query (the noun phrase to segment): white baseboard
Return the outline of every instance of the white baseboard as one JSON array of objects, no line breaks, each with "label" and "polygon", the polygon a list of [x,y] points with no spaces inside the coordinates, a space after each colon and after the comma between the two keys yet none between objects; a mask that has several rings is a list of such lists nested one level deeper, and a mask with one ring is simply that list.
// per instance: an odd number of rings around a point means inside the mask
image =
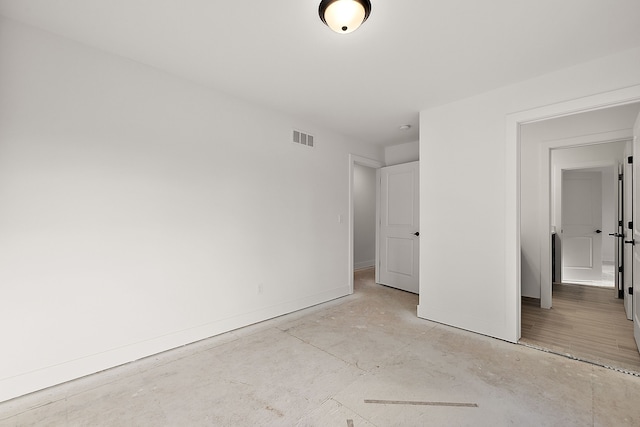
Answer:
[{"label": "white baseboard", "polygon": [[368,268],[376,266],[375,265],[375,260],[367,260],[369,261],[355,262],[354,265],[354,270],[359,270]]},{"label": "white baseboard", "polygon": [[349,289],[347,285],[291,301],[286,301],[278,304],[224,319],[220,319],[210,323],[152,339],[109,350],[105,352],[91,355],[57,365],[44,368],[12,377],[0,379],[0,402],[2,402],[95,373],[112,368],[224,333],[310,307],[342,297],[349,294]]},{"label": "white baseboard", "polygon": [[417,308],[417,317],[427,320],[456,328],[465,330],[510,342],[517,343],[519,338],[512,335],[502,320],[489,320],[483,317],[478,317],[451,312],[437,307],[427,307],[426,304],[419,304]]}]

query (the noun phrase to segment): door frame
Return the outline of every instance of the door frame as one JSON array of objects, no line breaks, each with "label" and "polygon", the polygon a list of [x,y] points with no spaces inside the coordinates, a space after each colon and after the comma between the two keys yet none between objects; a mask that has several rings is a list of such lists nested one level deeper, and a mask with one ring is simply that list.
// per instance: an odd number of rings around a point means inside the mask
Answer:
[{"label": "door frame", "polygon": [[[625,88],[584,97],[511,114],[506,115],[505,164],[505,223],[504,227],[505,259],[505,282],[513,284],[505,287],[505,300],[512,302],[506,312],[505,322],[511,329],[510,335],[515,343],[521,338],[521,252],[520,229],[520,198],[521,194],[520,181],[521,168],[520,163],[521,142],[520,135],[520,127],[526,124],[579,113],[629,104],[640,101],[640,84]],[[549,197],[540,201],[545,238],[541,247],[541,280],[551,280],[551,266]],[[541,180],[549,180],[549,162],[543,162],[543,168],[547,169],[546,173],[541,173]],[[545,299],[550,304],[550,298],[546,294]],[[550,189],[548,184],[542,188]]]},{"label": "door frame", "polygon": [[[384,166],[382,162],[350,153],[348,157],[349,165],[348,169],[349,177],[348,197],[349,201],[348,224],[348,275],[348,290],[349,294],[353,294],[354,290],[354,203],[354,173],[355,165],[358,165],[378,169]],[[377,228],[376,231],[376,259],[377,257],[378,249]],[[376,218],[379,218],[379,207],[376,201]]]},{"label": "door frame", "polygon": [[[559,164],[555,165],[551,179],[551,185],[556,184],[556,191],[555,198],[551,203],[551,216],[552,220],[549,225],[548,230],[552,227],[551,223],[560,224],[561,229],[563,227],[562,218],[562,204],[563,188],[562,181],[564,171],[577,171],[598,168],[613,168],[616,175],[619,167],[617,163],[606,160],[601,161],[579,162],[573,163]],[[626,142],[629,138],[616,141],[606,141],[589,145],[596,145],[619,142]],[[615,197],[616,207],[619,202],[617,191]],[[566,148],[577,148],[585,145],[571,146]],[[551,301],[550,303],[552,307],[552,289],[551,292]],[[564,250],[561,242],[561,253]],[[549,285],[552,286],[551,280],[549,280]],[[560,181],[560,185],[557,185],[558,181]],[[560,278],[564,275],[561,273]],[[604,230],[604,225],[601,226]],[[541,232],[540,239],[542,237]],[[559,239],[562,241],[562,237]],[[602,207],[602,199],[601,204]]]},{"label": "door frame", "polygon": [[[561,211],[561,207],[551,201],[552,194],[551,187],[551,154],[554,149],[563,149],[625,141],[630,140],[627,129],[594,135],[590,135],[541,143],[539,147],[540,158],[544,160],[541,164],[541,170],[539,188],[539,204],[541,213],[538,227],[540,247],[540,267],[541,271],[540,278],[541,293],[540,304],[541,308],[551,309],[552,305],[552,295],[550,235],[552,219],[556,213],[552,211],[552,206]],[[579,165],[583,167],[599,167],[598,162],[586,162]],[[603,108],[609,108],[618,105],[611,105]],[[585,110],[577,113],[587,112],[592,110]],[[607,164],[600,164],[607,167]],[[565,169],[564,165],[560,168]]]}]

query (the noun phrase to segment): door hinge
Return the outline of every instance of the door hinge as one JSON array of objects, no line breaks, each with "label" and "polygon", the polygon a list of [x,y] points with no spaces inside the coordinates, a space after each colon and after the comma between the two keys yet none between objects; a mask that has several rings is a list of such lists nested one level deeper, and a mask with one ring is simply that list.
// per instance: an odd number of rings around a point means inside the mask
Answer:
[{"label": "door hinge", "polygon": [[622,181],[623,179],[623,174],[619,174],[618,177],[619,181]]},{"label": "door hinge", "polygon": [[619,266],[618,268],[618,272],[621,273],[623,273],[623,266]]},{"label": "door hinge", "polygon": [[619,227],[623,227],[623,221],[618,221],[618,225]]},{"label": "door hinge", "polygon": [[633,162],[633,156],[630,156],[627,158],[628,164],[632,164]]},{"label": "door hinge", "polygon": [[628,229],[633,229],[633,223],[634,222],[630,221],[628,223]]},{"label": "door hinge", "polygon": [[633,295],[633,287],[629,287],[628,289],[628,293],[629,295]]}]

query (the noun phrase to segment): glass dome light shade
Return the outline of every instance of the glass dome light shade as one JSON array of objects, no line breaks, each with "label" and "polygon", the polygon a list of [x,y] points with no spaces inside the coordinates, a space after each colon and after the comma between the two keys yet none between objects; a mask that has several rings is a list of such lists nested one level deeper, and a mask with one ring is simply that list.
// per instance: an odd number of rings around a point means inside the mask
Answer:
[{"label": "glass dome light shade", "polygon": [[334,31],[341,34],[346,34],[354,31],[368,18],[371,8],[370,0],[324,0],[320,3],[319,12],[322,21]]}]

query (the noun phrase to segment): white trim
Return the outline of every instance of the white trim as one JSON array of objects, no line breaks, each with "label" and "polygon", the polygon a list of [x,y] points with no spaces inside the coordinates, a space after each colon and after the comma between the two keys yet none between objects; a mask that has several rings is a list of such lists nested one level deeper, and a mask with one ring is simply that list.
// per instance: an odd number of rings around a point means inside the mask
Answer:
[{"label": "white trim", "polygon": [[[353,294],[354,290],[353,274],[354,268],[354,193],[354,167],[357,163],[359,165],[376,169],[382,168],[384,163],[354,154],[349,154],[349,165],[348,169],[349,177],[348,199],[349,197],[348,228],[348,278],[347,282],[348,284],[349,294]],[[377,237],[376,237],[376,260],[378,256]],[[376,217],[378,217],[378,203],[376,203]]]},{"label": "white trim", "polygon": [[[607,168],[613,171],[617,178],[619,161],[611,161],[603,160],[601,161],[579,162],[570,162],[554,165],[551,183],[551,188],[556,187],[555,197],[551,204],[550,216],[551,221],[547,229],[550,230],[553,223],[562,225],[561,219],[562,217],[562,197],[563,185],[557,185],[558,181],[562,182],[564,171],[575,171],[592,169],[597,168]],[[553,304],[552,297],[552,284],[550,279],[552,276],[551,268],[545,283],[548,287],[546,291],[551,306],[541,308],[551,308]],[[616,190],[614,202],[617,207],[618,202],[618,194]],[[619,141],[614,141],[604,142],[602,144],[629,141],[624,139]],[[560,242],[562,251],[562,236],[560,232]],[[542,287],[542,275],[541,278],[541,297],[543,292]],[[562,266],[560,266],[561,273],[560,276],[562,279]],[[602,235],[603,243],[606,235]],[[551,191],[550,199],[554,191]],[[603,265],[604,259],[601,263]],[[602,191],[604,192],[604,186]]]},{"label": "white trim", "polygon": [[84,357],[0,380],[0,403],[17,397],[63,383],[144,358],[221,334],[317,305],[345,296],[347,289],[342,286],[313,295],[273,305],[227,318],[217,320],[209,323],[122,347],[116,348],[100,353],[88,355]]},{"label": "white trim", "polygon": [[365,269],[367,269],[375,266],[375,259],[374,259],[366,261],[360,262],[354,264],[354,271]]},{"label": "white trim", "polygon": [[521,125],[551,118],[627,104],[640,101],[640,84],[617,90],[594,95],[507,115],[506,120],[506,138],[505,151],[506,157],[505,198],[505,296],[507,303],[506,312],[507,332],[511,341],[516,342],[521,338],[521,284],[520,261],[521,246],[520,241],[520,131]]},{"label": "white trim", "polygon": [[[628,131],[614,131],[605,133],[552,141],[540,144],[539,150],[541,162],[541,166],[539,190],[539,199],[540,213],[539,222],[540,262],[540,307],[548,309],[552,307],[551,258],[551,240],[550,233],[553,215],[552,208],[551,173],[558,174],[557,170],[551,170],[551,150],[562,148],[568,148],[609,143],[629,140]],[[603,164],[603,162],[582,162],[573,169],[604,166],[609,166],[612,164]],[[572,169],[563,167],[560,169]]]},{"label": "white trim", "polygon": [[375,261],[374,279],[375,283],[380,284],[380,268],[381,264],[380,255],[380,239],[381,217],[381,168],[376,170],[376,191],[376,213],[375,222],[376,226],[375,249]]}]

